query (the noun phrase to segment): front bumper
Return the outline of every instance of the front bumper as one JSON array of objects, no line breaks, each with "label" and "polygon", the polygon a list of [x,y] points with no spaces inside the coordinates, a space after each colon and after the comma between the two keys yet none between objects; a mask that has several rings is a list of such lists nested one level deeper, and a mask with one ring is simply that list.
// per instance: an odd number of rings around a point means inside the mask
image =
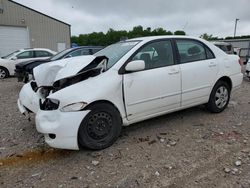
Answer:
[{"label": "front bumper", "polygon": [[30,111],[36,113],[39,109],[39,100],[44,97],[42,97],[39,92],[39,90],[35,92],[31,85],[31,81],[30,83],[25,84],[22,88],[19,94],[18,105],[19,111],[23,114]]},{"label": "front bumper", "polygon": [[78,130],[81,123],[84,118],[89,112],[89,110],[85,111],[71,112],[61,112],[60,110],[46,111],[39,110],[36,115],[36,127],[37,131],[44,134],[46,143],[52,147],[57,148],[64,149],[79,150],[78,141]]}]

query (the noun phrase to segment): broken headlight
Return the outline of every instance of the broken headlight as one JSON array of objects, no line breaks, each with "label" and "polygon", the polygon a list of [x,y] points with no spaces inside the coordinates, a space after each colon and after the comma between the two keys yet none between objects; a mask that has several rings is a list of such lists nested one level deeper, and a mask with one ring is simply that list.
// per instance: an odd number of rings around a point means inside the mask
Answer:
[{"label": "broken headlight", "polygon": [[59,108],[59,104],[60,102],[58,100],[54,99],[50,99],[46,98],[42,104],[42,102],[40,99],[40,109],[43,110],[51,111],[52,110],[57,110]]},{"label": "broken headlight", "polygon": [[83,102],[79,102],[77,103],[73,103],[65,106],[60,110],[63,112],[70,112],[79,111],[83,109],[87,104],[88,103]]}]

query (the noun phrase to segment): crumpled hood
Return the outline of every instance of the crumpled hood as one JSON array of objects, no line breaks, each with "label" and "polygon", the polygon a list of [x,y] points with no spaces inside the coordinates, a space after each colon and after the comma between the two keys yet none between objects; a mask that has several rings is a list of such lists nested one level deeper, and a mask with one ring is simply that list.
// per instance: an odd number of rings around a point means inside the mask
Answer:
[{"label": "crumpled hood", "polygon": [[86,56],[80,56],[51,62],[44,64],[41,65],[35,68],[34,68],[33,72],[35,80],[38,86],[38,87],[43,86],[52,86],[55,81],[58,80],[75,75],[76,74],[85,67],[95,60],[96,57],[92,55],[88,55]]}]

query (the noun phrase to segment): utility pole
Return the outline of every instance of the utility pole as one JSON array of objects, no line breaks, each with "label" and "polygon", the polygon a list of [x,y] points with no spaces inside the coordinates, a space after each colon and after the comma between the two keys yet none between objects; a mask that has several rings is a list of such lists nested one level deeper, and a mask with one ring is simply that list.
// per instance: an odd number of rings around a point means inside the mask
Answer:
[{"label": "utility pole", "polygon": [[235,23],[234,35],[234,39],[236,35],[237,23],[240,19],[236,18]]}]

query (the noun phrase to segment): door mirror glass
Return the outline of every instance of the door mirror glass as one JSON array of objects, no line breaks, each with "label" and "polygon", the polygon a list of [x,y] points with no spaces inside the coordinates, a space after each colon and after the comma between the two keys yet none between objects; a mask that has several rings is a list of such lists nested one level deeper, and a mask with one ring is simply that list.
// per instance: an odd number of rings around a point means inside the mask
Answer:
[{"label": "door mirror glass", "polygon": [[69,55],[64,58],[71,58],[72,56],[73,55]]},{"label": "door mirror glass", "polygon": [[128,72],[132,72],[141,71],[145,69],[145,62],[142,60],[135,60],[130,62],[126,65],[125,70]]}]

